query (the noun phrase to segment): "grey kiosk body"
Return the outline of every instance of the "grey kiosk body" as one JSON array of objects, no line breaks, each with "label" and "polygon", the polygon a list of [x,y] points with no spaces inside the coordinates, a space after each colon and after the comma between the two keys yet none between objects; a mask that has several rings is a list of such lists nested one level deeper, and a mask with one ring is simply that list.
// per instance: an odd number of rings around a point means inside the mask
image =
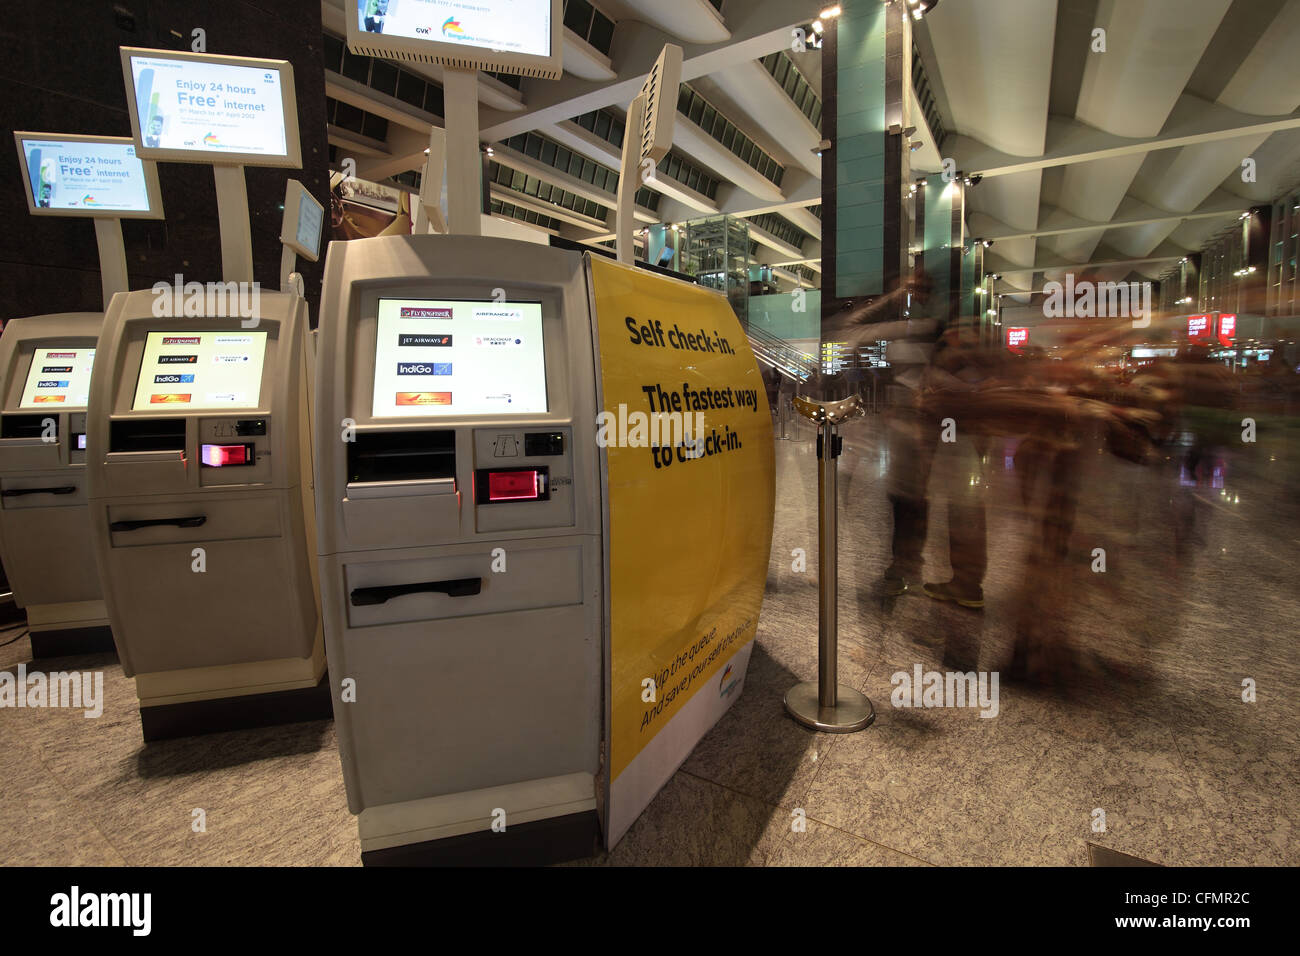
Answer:
[{"label": "grey kiosk body", "polygon": [[[597,797],[601,728],[602,518],[598,455],[594,441],[596,398],[591,312],[581,255],[530,243],[482,237],[424,235],[374,238],[329,246],[319,336],[316,430],[319,546],[323,613],[344,779],[366,864],[528,862],[592,853],[598,840]],[[477,307],[539,302],[545,366],[545,411],[461,414],[453,403],[441,414],[397,415],[375,403],[376,363],[390,363],[414,337],[386,331],[380,340],[379,304],[385,299],[441,303],[463,340],[441,342],[456,372],[445,401],[463,393],[462,362],[490,362],[493,354],[471,335]],[[491,500],[497,479],[524,495]],[[439,310],[402,309],[415,315],[440,315]]]},{"label": "grey kiosk body", "polygon": [[80,366],[95,347],[104,318],[102,313],[62,313],[9,320],[0,339],[0,518],[0,555],[17,604],[26,610],[33,658],[114,650],[91,541],[86,474],[86,404],[69,393],[69,385],[85,373]]},{"label": "grey kiosk body", "polygon": [[[93,539],[110,619],[125,673],[135,678],[145,740],[330,717],[315,568],[305,301],[294,293],[261,291],[256,323],[245,329],[240,318],[187,317],[182,295],[160,310],[156,291],[116,294],[105,320],[92,377],[87,461]],[[204,394],[204,377],[226,362],[256,361],[261,356],[261,374],[246,382],[245,407],[228,407],[234,393]]]}]

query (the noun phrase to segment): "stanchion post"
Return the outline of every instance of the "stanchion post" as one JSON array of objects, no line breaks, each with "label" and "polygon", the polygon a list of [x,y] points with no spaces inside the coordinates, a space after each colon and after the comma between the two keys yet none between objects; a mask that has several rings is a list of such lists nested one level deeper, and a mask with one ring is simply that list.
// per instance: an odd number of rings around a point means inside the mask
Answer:
[{"label": "stanchion post", "polygon": [[793,408],[818,425],[817,455],[818,459],[819,559],[819,672],[817,681],[800,683],[791,689],[785,697],[785,709],[797,722],[814,729],[834,733],[854,733],[871,724],[876,714],[871,701],[857,690],[838,683],[837,650],[838,631],[837,612],[837,467],[843,440],[838,434],[838,425],[863,413],[860,396],[855,395],[838,402],[818,403],[796,396],[793,401]]}]

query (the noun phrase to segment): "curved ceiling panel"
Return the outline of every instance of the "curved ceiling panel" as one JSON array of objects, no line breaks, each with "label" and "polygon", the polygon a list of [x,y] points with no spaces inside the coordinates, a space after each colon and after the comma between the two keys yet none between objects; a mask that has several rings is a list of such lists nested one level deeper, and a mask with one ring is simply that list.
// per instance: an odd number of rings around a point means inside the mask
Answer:
[{"label": "curved ceiling panel", "polygon": [[[1240,171],[1242,156],[1248,156],[1268,138],[1264,135],[1201,144],[1180,150],[1163,174],[1138,195],[1140,199],[1171,212],[1192,212],[1206,200],[1224,178],[1234,170]],[[1176,219],[1118,231],[1114,243],[1116,247],[1135,257],[1145,256],[1173,233],[1179,224]]]},{"label": "curved ceiling panel", "polygon": [[1111,219],[1146,157],[1143,153],[1134,154],[1087,162],[1068,167],[1063,175],[1058,197],[1058,205],[1074,215],[1089,221],[1100,222]]},{"label": "curved ceiling panel", "polygon": [[1096,24],[1106,31],[1106,52],[1090,53],[1083,77],[1076,114],[1080,120],[1112,134],[1138,138],[1152,137],[1158,134],[1175,102],[1180,96],[1232,0],[1100,0]]},{"label": "curved ceiling panel", "polygon": [[1251,156],[1256,162],[1256,181],[1252,183],[1242,182],[1239,169],[1230,172],[1221,185],[1228,192],[1242,197],[1253,203],[1268,202],[1282,191],[1292,187],[1300,180],[1300,128],[1275,132],[1265,143],[1254,151]]},{"label": "curved ceiling panel", "polygon": [[1014,3],[953,2],[939,5],[924,21],[942,70],[942,82],[959,132],[978,139],[1003,152],[1019,156],[1041,156],[1044,150],[1050,84],[1044,80],[1050,75],[1057,5],[1056,0],[1020,0]]},{"label": "curved ceiling panel", "polygon": [[1218,102],[1243,112],[1261,115],[1279,115],[1293,112],[1300,104],[1300,68],[1296,61],[1296,38],[1300,36],[1300,0],[1288,0],[1218,98]]},{"label": "curved ceiling panel", "polygon": [[994,217],[1007,226],[1017,230],[1031,231],[1038,225],[1042,180],[1042,171],[1034,170],[1026,172],[987,178],[968,191],[969,201],[973,207]]},{"label": "curved ceiling panel", "polygon": [[731,34],[708,0],[656,0],[650,3],[634,2],[619,4],[611,4],[611,14],[622,14],[619,19],[635,19],[650,24],[680,40],[698,44],[717,43],[730,39]]},{"label": "curved ceiling panel", "polygon": [[1103,228],[1048,237],[1044,241],[1044,245],[1062,258],[1072,262],[1084,263],[1092,256],[1105,232]]}]

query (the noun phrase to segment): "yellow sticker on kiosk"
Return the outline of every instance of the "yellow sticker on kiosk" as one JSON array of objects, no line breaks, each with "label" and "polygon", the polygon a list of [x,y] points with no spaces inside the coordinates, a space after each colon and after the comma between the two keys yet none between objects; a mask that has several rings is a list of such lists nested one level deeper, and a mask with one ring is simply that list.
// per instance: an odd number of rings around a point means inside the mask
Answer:
[{"label": "yellow sticker on kiosk", "polygon": [[616,841],[708,729],[739,695],[765,589],[774,509],[773,427],[762,376],[742,328],[724,295],[701,287],[591,256],[602,400],[597,437],[607,461],[610,619],[609,839]]}]

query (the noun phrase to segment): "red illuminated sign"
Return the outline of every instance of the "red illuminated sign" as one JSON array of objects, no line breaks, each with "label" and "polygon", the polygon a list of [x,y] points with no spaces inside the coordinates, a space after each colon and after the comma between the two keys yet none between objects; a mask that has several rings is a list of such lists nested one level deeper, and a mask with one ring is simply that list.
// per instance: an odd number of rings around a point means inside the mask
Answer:
[{"label": "red illuminated sign", "polygon": [[1014,352],[1020,352],[1028,342],[1029,338],[1029,328],[1007,328],[1007,348]]},{"label": "red illuminated sign", "polygon": [[1188,316],[1188,338],[1191,343],[1209,339],[1212,335],[1211,315],[1206,314]]},{"label": "red illuminated sign", "polygon": [[1236,314],[1224,314],[1220,313],[1218,319],[1217,335],[1220,344],[1226,347],[1231,345],[1234,337],[1237,318]]}]

